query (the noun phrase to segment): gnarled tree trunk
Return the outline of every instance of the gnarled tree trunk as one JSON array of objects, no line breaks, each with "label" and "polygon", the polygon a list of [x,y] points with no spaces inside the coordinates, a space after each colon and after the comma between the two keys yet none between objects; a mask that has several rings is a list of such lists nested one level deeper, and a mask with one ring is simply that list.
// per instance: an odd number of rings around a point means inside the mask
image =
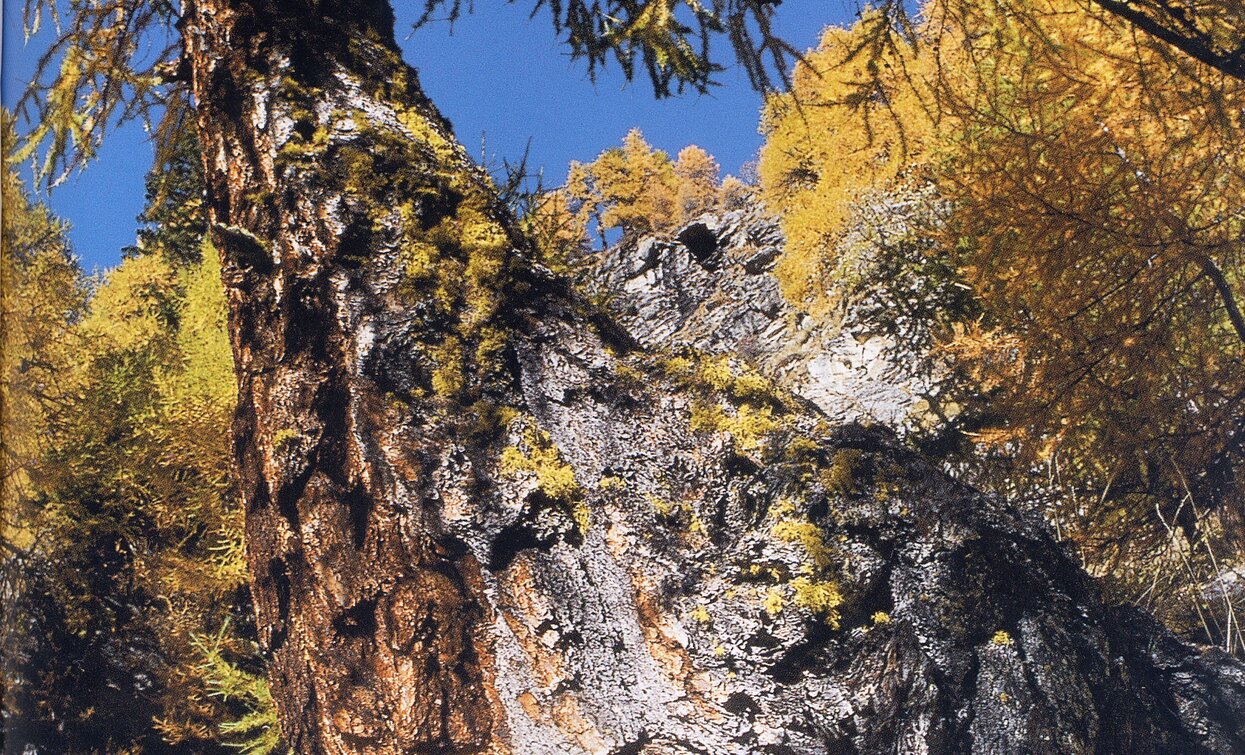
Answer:
[{"label": "gnarled tree trunk", "polygon": [[271,677],[285,735],[296,752],[339,752],[480,749],[496,740],[481,578],[476,560],[447,534],[438,517],[444,500],[484,481],[441,481],[443,450],[466,422],[455,391],[431,395],[432,373],[444,384],[471,378],[460,394],[507,390],[495,375],[475,372],[469,359],[493,313],[472,311],[481,321],[469,323],[454,276],[464,259],[498,268],[470,274],[498,278],[507,263],[499,249],[445,249],[446,259],[432,259],[427,289],[404,273],[438,220],[451,227],[469,213],[480,235],[504,234],[482,179],[448,138],[446,129],[395,52],[390,9],[385,2],[245,2],[201,0],[193,4],[186,33],[207,172],[213,236],[222,255],[240,392],[233,435],[248,514],[249,561],[263,646],[271,656]]},{"label": "gnarled tree trunk", "polygon": [[483,174],[470,163],[397,54],[388,4],[380,0],[193,0],[183,21],[206,164],[212,232],[224,264],[240,393],[233,433],[248,516],[248,547],[258,618],[284,734],[295,752],[586,752],[1069,751],[1241,751],[1245,671],[1225,657],[1199,655],[1145,620],[1101,607],[1089,580],[1038,525],[950,479],[874,432],[828,428],[816,412],[731,363],[647,354],[532,261]]}]

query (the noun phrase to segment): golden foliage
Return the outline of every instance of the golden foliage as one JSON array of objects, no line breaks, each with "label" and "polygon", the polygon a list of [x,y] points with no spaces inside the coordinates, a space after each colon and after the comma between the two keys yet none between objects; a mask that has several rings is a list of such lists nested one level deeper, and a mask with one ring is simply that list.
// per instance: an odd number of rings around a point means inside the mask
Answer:
[{"label": "golden foliage", "polygon": [[945,348],[974,372],[979,389],[993,393],[993,409],[1006,417],[1012,440],[1058,436],[1088,446],[1134,449],[1165,436],[1182,439],[1174,454],[1220,446],[1230,422],[1243,383],[1236,369],[1245,339],[1226,315],[1225,300],[1240,283],[1240,239],[1245,227],[1245,168],[1238,145],[1242,139],[1242,84],[1137,37],[1115,19],[1087,12],[1080,0],[1032,0],[1004,5],[946,1],[927,4],[918,47],[865,50],[874,29],[868,16],[852,30],[831,29],[796,73],[793,93],[769,100],[763,122],[768,139],[759,165],[764,198],[781,214],[790,245],[778,268],[787,296],[807,305],[826,295],[847,216],[864,193],[930,177],[955,209],[943,234],[961,273],[987,308],[988,322],[965,325]]},{"label": "golden foliage", "polygon": [[75,751],[82,741],[115,749],[165,743],[200,749],[206,742],[259,742],[256,729],[226,731],[227,723],[266,713],[220,695],[205,667],[200,637],[213,636],[214,660],[263,669],[256,647],[237,626],[250,626],[241,506],[233,487],[228,431],[234,400],[233,363],[225,328],[226,309],[217,254],[207,247],[200,265],[178,270],[157,255],[129,258],[100,282],[88,304],[76,265],[67,257],[59,228],[40,208],[30,207],[11,172],[5,171],[5,408],[21,412],[22,423],[4,421],[7,457],[11,432],[20,433],[22,485],[5,485],[5,540],[25,562],[48,566],[15,574],[16,610],[32,631],[14,657],[29,658],[30,667],[15,700],[26,710],[77,721],[54,746]]},{"label": "golden foliage", "polygon": [[835,250],[844,234],[855,206],[869,193],[923,181],[921,165],[932,147],[934,121],[927,82],[931,69],[928,60],[905,48],[881,51],[876,57],[861,53],[860,38],[876,19],[868,15],[852,30],[831,27],[824,33],[820,46],[796,66],[791,92],[767,98],[760,128],[766,137],[758,166],[762,201],[781,218],[787,241],[786,253],[779,260],[775,269],[788,299],[813,311],[824,311],[828,290],[834,287]]},{"label": "golden foliage", "polygon": [[[42,205],[32,204],[6,153],[2,181],[3,224],[0,228],[0,419],[0,515],[0,538],[21,540],[11,509],[26,480],[26,470],[47,445],[48,419],[43,408],[62,402],[71,388],[62,378],[78,349],[78,335],[72,324],[85,308],[87,293],[76,261],[70,256],[64,225]],[[14,143],[12,122],[6,111],[0,124],[6,146]]]},{"label": "golden foliage", "polygon": [[604,229],[618,228],[628,235],[639,235],[670,227],[675,223],[677,187],[673,166],[667,154],[650,146],[638,129],[632,129],[624,138],[622,147],[608,149],[590,164],[572,163],[568,176],[567,189],[571,196],[589,210]]},{"label": "golden foliage", "polygon": [[[893,16],[868,12],[853,29],[831,29],[796,72],[793,91],[768,101],[763,124],[767,139],[759,168],[763,199],[781,216],[789,247],[776,268],[788,298],[825,318],[839,288],[851,288],[859,207],[879,196],[898,197],[928,183],[945,209],[931,214],[929,254],[949,262],[980,310],[947,330],[938,349],[959,369],[976,441],[1006,451],[1007,489],[1032,491],[1035,465],[1057,465],[1060,488],[1059,512],[1088,553],[1120,567],[1139,553],[1126,541],[1160,547],[1171,539],[1151,536],[1178,519],[1192,527],[1194,507],[1215,509],[1229,524],[1218,531],[1231,541],[1233,500],[1243,499],[1231,471],[1240,467],[1245,428],[1240,422],[1245,396],[1245,321],[1239,316],[1245,208],[1245,82],[1180,54],[1086,0],[931,1],[924,5],[919,26],[892,27]],[[1242,27],[1237,19],[1221,24],[1239,38]],[[889,232],[906,232],[895,219]]]},{"label": "golden foliage", "polygon": [[[1245,379],[1234,365],[1245,353],[1245,332],[1234,332],[1213,277],[1218,269],[1232,290],[1240,285],[1241,237],[1245,230],[1245,164],[1238,146],[1245,137],[1245,85],[1187,60],[1173,59],[1155,43],[1133,36],[1115,20],[1085,13],[1074,0],[1033,1],[1026,19],[999,15],[983,4],[956,14],[950,33],[971,40],[961,48],[972,75],[946,78],[942,98],[956,125],[944,135],[954,168],[940,172],[941,185],[957,206],[950,228],[963,272],[1008,338],[1005,348],[977,363],[1007,375],[994,406],[1004,409],[1016,438],[1062,435],[1064,447],[1108,462],[1107,475],[1132,474],[1122,458],[1161,445],[1177,467],[1193,471],[1225,440]],[[971,31],[991,29],[989,40]]]},{"label": "golden foliage", "polygon": [[569,224],[573,229],[586,229],[593,220],[601,231],[620,229],[625,237],[633,238],[647,234],[669,232],[697,216],[730,202],[737,205],[747,193],[747,187],[736,178],[728,177],[725,182],[719,180],[720,168],[711,155],[695,145],[685,147],[672,162],[668,154],[649,145],[638,128],[632,129],[624,138],[622,146],[606,150],[590,163],[572,162],[564,191],[573,219]]},{"label": "golden foliage", "polygon": [[678,154],[673,168],[676,179],[676,191],[675,204],[679,221],[684,222],[712,209],[718,204],[720,187],[720,167],[714,158],[698,146],[692,145],[681,150]]},{"label": "golden foliage", "polygon": [[568,260],[572,259],[587,243],[587,218],[584,212],[575,212],[572,208],[572,201],[565,188],[540,193],[520,221],[520,229],[526,238],[532,240],[541,256],[541,262],[555,271],[563,272]]}]

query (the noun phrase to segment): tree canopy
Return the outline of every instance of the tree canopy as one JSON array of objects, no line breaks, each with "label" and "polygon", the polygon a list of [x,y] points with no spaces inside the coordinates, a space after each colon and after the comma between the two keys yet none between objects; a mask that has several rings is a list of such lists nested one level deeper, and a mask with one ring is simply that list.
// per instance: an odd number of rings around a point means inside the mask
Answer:
[{"label": "tree canopy", "polygon": [[694,145],[683,148],[675,159],[648,144],[639,129],[633,129],[624,137],[622,146],[606,150],[590,163],[573,162],[570,167],[566,187],[562,190],[580,227],[586,228],[590,219],[595,222],[601,231],[618,230],[631,239],[647,234],[668,232],[700,214],[717,207],[724,197],[737,189],[738,179],[721,180],[718,163],[704,150]]},{"label": "tree canopy", "polygon": [[[33,204],[8,160],[4,172],[3,278],[3,517],[0,546],[4,550],[6,719],[16,722],[15,735],[50,751],[77,752],[172,745],[227,752],[226,742],[268,751],[276,744],[276,730],[256,646],[243,555],[242,513],[232,475],[226,432],[235,392],[217,255],[195,252],[195,260],[158,241],[142,248],[100,281],[87,280],[76,266],[59,222],[44,207]],[[175,219],[201,210],[192,154],[177,161],[185,173],[170,183],[183,189],[182,205],[154,198],[145,215],[156,219],[151,238],[188,244],[189,230]]]},{"label": "tree canopy", "polygon": [[[1141,555],[1168,548],[1176,521],[1192,533],[1200,520],[1224,540],[1198,545],[1238,553],[1237,524],[1245,508],[1235,474],[1241,463],[1244,340],[1240,307],[1245,185],[1238,145],[1245,137],[1242,109],[1245,82],[1222,67],[1183,55],[1119,17],[1078,0],[1039,0],[1023,4],[941,2],[926,4],[920,22],[903,28],[910,39],[888,46],[896,7],[866,15],[853,30],[832,30],[797,69],[793,93],[772,99],[764,116],[768,138],[760,168],[764,196],[783,219],[793,252],[779,266],[789,296],[815,310],[840,294],[855,257],[850,243],[860,208],[884,196],[926,191],[915,215],[891,216],[890,225],[916,222],[939,244],[928,253],[950,264],[977,302],[941,333],[941,350],[966,376],[964,403],[978,408],[959,419],[974,440],[1000,451],[1021,489],[1046,497],[1050,480],[1024,482],[1042,467],[1058,471],[1060,507],[1090,555],[1107,572],[1138,576],[1127,595],[1153,594],[1154,565],[1170,575],[1173,565]],[[1217,33],[1229,39],[1230,13]]]}]

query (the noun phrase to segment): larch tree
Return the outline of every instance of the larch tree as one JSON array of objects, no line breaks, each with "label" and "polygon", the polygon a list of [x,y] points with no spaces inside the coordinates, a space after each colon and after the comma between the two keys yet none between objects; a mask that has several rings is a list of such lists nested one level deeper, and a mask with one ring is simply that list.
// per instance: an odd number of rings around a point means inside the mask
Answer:
[{"label": "larch tree", "polygon": [[[5,598],[4,672],[6,736],[43,752],[156,750],[171,744],[199,751],[226,750],[225,744],[276,744],[277,732],[255,643],[243,545],[243,512],[231,482],[231,453],[225,432],[234,404],[234,382],[218,260],[213,252],[193,266],[161,244],[129,259],[95,282],[79,273],[60,225],[40,206],[32,206],[10,165],[5,174],[4,263],[4,497],[0,571]],[[184,240],[185,225],[176,224],[171,238]]]},{"label": "larch tree", "polygon": [[720,167],[711,155],[693,144],[683,148],[673,161],[665,151],[656,149],[646,141],[639,129],[630,129],[621,146],[607,149],[590,163],[571,162],[566,186],[558,192],[580,226],[585,228],[594,221],[603,237],[608,230],[619,231],[625,239],[634,240],[648,234],[669,233],[698,215],[716,208],[728,199],[720,177]]},{"label": "larch tree", "polygon": [[[478,439],[482,452],[495,444],[509,407],[522,406],[505,353],[520,323],[519,303],[554,285],[540,279],[490,179],[469,159],[398,53],[387,1],[208,0],[185,3],[88,1],[73,5],[64,31],[45,60],[59,64],[49,88],[23,103],[41,114],[28,147],[49,140],[45,176],[89,158],[110,121],[167,107],[166,130],[184,121],[189,97],[203,155],[208,219],[227,291],[239,396],[232,434],[247,518],[247,540],[255,603],[285,736],[296,751],[481,749],[503,737],[489,684],[490,664],[481,629],[487,617],[478,559],[447,532],[435,501],[477,498],[492,461],[457,456],[478,451],[450,440]],[[759,0],[732,0],[705,5],[622,1],[604,8],[573,2],[553,8],[555,25],[592,68],[614,58],[629,76],[644,70],[658,93],[708,86],[718,67],[707,55],[710,38],[727,37],[759,87],[792,51],[768,30],[772,7]],[[176,24],[164,58],[140,67],[140,43]],[[55,7],[35,1],[27,6],[32,20]],[[571,306],[566,294],[546,293],[549,306]],[[188,85],[169,99],[167,81]]]},{"label": "larch tree", "polygon": [[[1214,578],[1214,560],[1239,552],[1242,377],[1241,279],[1242,167],[1240,159],[1242,82],[1220,68],[1184,55],[1086,0],[1028,0],[985,4],[944,0],[928,3],[906,42],[882,10],[867,15],[851,30],[830,30],[797,70],[792,93],[771,99],[764,120],[769,135],[760,166],[764,196],[782,216],[790,251],[777,267],[789,296],[815,312],[851,289],[859,269],[859,207],[883,206],[882,235],[900,236],[915,224],[932,243],[924,257],[953,269],[957,286],[971,292],[975,307],[961,308],[938,336],[946,356],[970,375],[957,389],[969,410],[958,421],[976,442],[972,463],[991,457],[991,476],[1027,497],[1046,501],[1098,573],[1109,575],[1122,593],[1174,611],[1209,602],[1214,608],[1197,629],[1230,641],[1212,615],[1231,611],[1218,593],[1209,600],[1194,585]],[[1173,554],[1178,521],[1206,562],[1204,577],[1189,579],[1189,556]],[[1240,17],[1225,12],[1189,20],[1218,24],[1218,36],[1245,39]]]},{"label": "larch tree", "polygon": [[927,61],[905,46],[861,51],[862,29],[871,29],[879,21],[876,12],[870,12],[851,30],[833,27],[826,30],[817,49],[806,54],[794,72],[791,91],[768,98],[760,124],[766,139],[757,168],[763,202],[781,217],[788,249],[775,269],[788,299],[814,313],[822,313],[841,300],[841,282],[850,277],[842,272],[852,262],[834,258],[857,210],[870,193],[921,189],[930,181],[924,163],[933,144],[934,119],[926,78],[933,72]]},{"label": "larch tree", "polygon": [[[29,494],[31,472],[50,445],[56,408],[74,392],[58,377],[71,366],[78,343],[73,324],[83,316],[87,295],[77,264],[70,255],[65,226],[44,206],[31,201],[18,175],[6,166],[0,178],[4,211],[0,231],[0,509],[0,592],[4,597],[0,620],[6,628],[0,638],[5,683],[0,703],[8,716],[27,709],[24,685],[31,677],[31,635],[38,630],[30,617],[42,611],[25,600],[32,584],[37,592],[47,592],[47,582],[39,554],[33,553],[40,533],[30,520],[30,510],[19,502]],[[1,124],[5,146],[12,145],[15,135],[12,121],[6,110]]]},{"label": "larch tree", "polygon": [[[1245,166],[1237,146],[1245,135],[1245,81],[1199,60],[1177,54],[1112,14],[1079,12],[1078,2],[1036,2],[1025,24],[976,8],[946,15],[942,32],[967,38],[959,65],[967,73],[943,82],[940,95],[953,128],[946,147],[953,168],[942,173],[942,184],[957,206],[949,225],[960,267],[992,315],[960,342],[980,373],[994,378],[993,408],[1001,419],[996,439],[1019,445],[1021,464],[1055,456],[1082,499],[1097,500],[1078,536],[1094,556],[1125,571],[1130,560],[1145,562],[1171,538],[1167,528],[1179,522],[1195,543],[1201,518],[1203,542],[1225,556],[1245,549],[1239,535],[1245,505],[1238,479],[1245,451],[1245,381],[1238,367],[1245,355],[1245,321],[1240,312],[1245,256]],[[1044,43],[1058,46],[1057,60],[1037,53]],[[991,29],[991,43],[981,43],[972,30]],[[1086,507],[1069,506],[1066,515],[1073,522]],[[1240,13],[1235,32],[1245,39]]]},{"label": "larch tree", "polygon": [[721,183],[719,166],[712,156],[699,147],[692,145],[680,150],[675,161],[673,168],[677,181],[676,206],[678,210],[680,223],[685,222],[704,212],[714,209],[718,203]]},{"label": "larch tree", "polygon": [[664,151],[655,149],[646,141],[639,129],[631,129],[624,138],[622,146],[609,149],[599,155],[593,162],[585,164],[573,162],[568,175],[568,193],[588,215],[595,218],[601,229],[617,229],[630,238],[670,228],[679,216],[677,178],[671,159]]},{"label": "larch tree", "polygon": [[[1034,749],[1055,739],[1070,749],[1245,748],[1233,721],[1245,714],[1240,667],[1222,656],[1198,656],[1152,625],[1102,607],[1082,573],[1039,528],[867,431],[830,432],[794,400],[727,361],[708,363],[639,353],[630,337],[540,266],[485,173],[471,163],[397,51],[390,6],[383,0],[192,0],[176,20],[183,55],[163,73],[189,82],[203,158],[208,224],[221,261],[238,389],[231,438],[246,515],[247,558],[260,635],[283,736],[295,752],[820,751],[845,746],[946,751],[994,741],[999,749]],[[772,4],[763,0],[573,2],[551,8],[574,51],[596,66],[614,55],[627,73],[646,70],[659,92],[707,85],[715,69],[702,44],[724,35],[760,84],[762,56],[783,51],[768,33]],[[67,64],[41,104],[53,161],[73,138],[88,146],[118,102],[138,109],[156,84],[130,67],[136,24],[174,15],[166,3],[84,1],[74,6]],[[994,715],[1017,694],[1028,715]]]}]

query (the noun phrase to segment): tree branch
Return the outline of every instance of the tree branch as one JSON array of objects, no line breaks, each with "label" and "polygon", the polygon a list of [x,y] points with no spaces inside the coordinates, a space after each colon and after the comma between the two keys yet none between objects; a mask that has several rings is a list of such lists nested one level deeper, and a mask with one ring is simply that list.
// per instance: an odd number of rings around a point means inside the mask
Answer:
[{"label": "tree branch", "polygon": [[1229,283],[1216,263],[1208,256],[1202,255],[1197,261],[1203,272],[1212,282],[1224,303],[1229,318],[1240,340],[1245,343],[1245,319],[1235,299]]},{"label": "tree branch", "polygon": [[1108,12],[1131,23],[1150,35],[1169,44],[1197,60],[1228,75],[1245,82],[1245,57],[1236,52],[1223,53],[1216,50],[1210,40],[1203,34],[1191,35],[1183,34],[1163,24],[1126,0],[1092,0],[1092,2]]}]

